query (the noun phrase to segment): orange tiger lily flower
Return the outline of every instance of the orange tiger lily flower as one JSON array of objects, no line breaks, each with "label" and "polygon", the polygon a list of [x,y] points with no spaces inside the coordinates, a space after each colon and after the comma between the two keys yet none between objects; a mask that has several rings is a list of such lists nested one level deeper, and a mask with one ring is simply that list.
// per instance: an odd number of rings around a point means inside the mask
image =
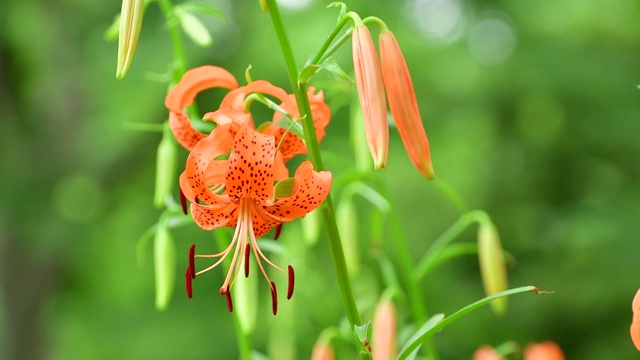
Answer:
[{"label": "orange tiger lily flower", "polygon": [[[191,203],[191,213],[197,225],[206,231],[226,226],[235,228],[235,233],[228,247],[220,253],[209,255],[196,255],[193,245],[190,253],[189,266],[185,275],[188,294],[191,298],[191,282],[193,278],[216,267],[228,256],[232,256],[230,268],[219,292],[226,296],[229,309],[233,310],[230,291],[243,264],[246,277],[249,272],[249,257],[252,252],[264,277],[269,284],[272,295],[273,314],[277,313],[277,295],[275,283],[271,281],[264,268],[263,261],[280,271],[288,275],[287,299],[293,295],[294,273],[290,265],[287,272],[269,260],[260,249],[257,239],[279,224],[302,217],[322,204],[329,192],[331,184],[331,172],[315,172],[310,161],[303,162],[295,172],[290,196],[275,198],[274,181],[283,180],[288,176],[282,157],[277,151],[274,137],[261,134],[247,124],[242,125],[235,135],[233,122],[219,126],[195,145],[187,160],[186,168],[180,179],[181,190]],[[219,259],[212,265],[196,273],[195,258],[210,258]],[[232,149],[227,160],[218,158],[228,153]],[[218,189],[221,194],[211,189]]]},{"label": "orange tiger lily flower", "polygon": [[636,294],[632,302],[632,307],[633,317],[632,324],[630,328],[630,332],[632,340],[636,348],[640,351],[640,288]]},{"label": "orange tiger lily flower", "polygon": [[404,57],[396,39],[391,31],[382,31],[379,38],[382,72],[391,112],[401,138],[409,156],[416,168],[428,179],[433,179],[434,173],[430,156],[429,142],[423,125],[417,103],[414,89],[409,71]]},{"label": "orange tiger lily flower", "polygon": [[169,121],[171,129],[178,142],[187,149],[191,150],[198,141],[208,136],[194,129],[184,109],[192,104],[197,94],[206,89],[219,87],[229,89],[235,89],[239,86],[234,76],[226,70],[222,68],[214,66],[202,66],[190,70],[185,73],[180,81],[169,91],[165,100],[165,106],[170,110]]},{"label": "orange tiger lily flower", "polygon": [[359,24],[352,30],[352,48],[355,74],[357,87],[365,125],[365,130],[369,147],[374,161],[375,169],[385,169],[388,152],[388,141],[389,135],[385,93],[382,74],[375,46],[368,28],[363,24]]}]

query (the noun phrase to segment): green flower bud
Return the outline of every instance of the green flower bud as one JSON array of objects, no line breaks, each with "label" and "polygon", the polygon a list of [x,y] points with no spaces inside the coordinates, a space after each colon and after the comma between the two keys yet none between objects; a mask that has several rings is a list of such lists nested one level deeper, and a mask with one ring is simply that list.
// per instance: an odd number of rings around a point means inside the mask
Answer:
[{"label": "green flower bud", "polygon": [[125,76],[131,64],[135,52],[142,24],[144,9],[144,0],[123,0],[120,21],[118,54],[116,78],[121,79]]},{"label": "green flower bud", "polygon": [[173,292],[175,279],[176,263],[175,246],[169,230],[165,221],[161,220],[156,231],[154,241],[154,260],[156,291],[155,305],[157,310],[163,311],[168,307]]},{"label": "green flower bud", "polygon": [[167,126],[162,139],[158,146],[157,153],[156,176],[154,199],[154,205],[158,208],[162,208],[167,196],[172,193],[176,178],[177,149],[177,145]]},{"label": "green flower bud", "polygon": [[[508,286],[505,259],[498,232],[495,226],[490,220],[480,222],[478,230],[478,252],[480,269],[485,292],[487,296],[503,291],[507,290]],[[506,309],[507,301],[507,297],[501,297],[489,303],[496,314],[502,314]]]}]

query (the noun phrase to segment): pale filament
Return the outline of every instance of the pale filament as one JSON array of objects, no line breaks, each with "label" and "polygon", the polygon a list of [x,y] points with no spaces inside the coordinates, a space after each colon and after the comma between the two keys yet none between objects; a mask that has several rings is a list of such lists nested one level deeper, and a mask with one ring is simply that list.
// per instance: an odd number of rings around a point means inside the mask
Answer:
[{"label": "pale filament", "polygon": [[[219,265],[226,258],[234,244],[236,243],[241,226],[242,224],[239,218],[236,226],[236,230],[233,237],[231,242],[227,248],[223,251],[219,253],[210,255],[196,255],[193,257],[204,258],[214,258],[221,257],[217,262],[203,270],[196,272],[196,276],[211,270]],[[236,250],[237,253],[237,247]]]},{"label": "pale filament", "polygon": [[246,243],[246,213],[244,199],[241,207],[241,211],[236,228],[236,231],[234,235],[234,239],[231,241],[236,243],[234,254],[227,275],[223,284],[220,290],[221,294],[224,294],[229,287],[231,276],[234,272],[236,262],[240,253],[244,250],[244,246]]},{"label": "pale filament", "polygon": [[249,231],[251,243],[251,248],[253,249],[255,257],[263,275],[271,287],[271,281],[266,272],[264,268],[260,259],[264,259],[267,263],[281,272],[287,275],[287,273],[268,259],[262,252],[257,244],[252,225],[252,221],[249,221]]}]

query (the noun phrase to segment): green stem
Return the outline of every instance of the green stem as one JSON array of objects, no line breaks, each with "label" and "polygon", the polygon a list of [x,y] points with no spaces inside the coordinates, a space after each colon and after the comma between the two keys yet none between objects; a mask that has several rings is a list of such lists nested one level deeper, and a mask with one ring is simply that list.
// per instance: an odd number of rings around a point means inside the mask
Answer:
[{"label": "green stem", "polygon": [[[324,169],[309,103],[306,86],[298,83],[298,70],[293,53],[281,16],[279,9],[275,0],[266,0],[270,16],[281,47],[292,88],[296,98],[304,130],[307,149],[311,161],[316,171],[320,171]],[[321,208],[327,230],[337,276],[346,313],[352,328],[362,324],[352,291],[341,241],[335,217],[331,196],[329,195]]]},{"label": "green stem", "polygon": [[[325,55],[336,37],[342,29],[346,23],[351,19],[345,16],[342,16],[333,30],[327,38],[322,46],[315,56],[311,61],[310,64],[320,64],[325,57],[326,59]],[[336,50],[334,49],[332,52]],[[344,40],[341,41],[344,42]]]},{"label": "green stem", "polygon": [[177,19],[175,17],[172,4],[170,0],[157,0],[165,19],[166,24],[170,37],[174,55],[174,63],[172,75],[174,82],[178,82],[186,70],[186,55],[179,28]]}]

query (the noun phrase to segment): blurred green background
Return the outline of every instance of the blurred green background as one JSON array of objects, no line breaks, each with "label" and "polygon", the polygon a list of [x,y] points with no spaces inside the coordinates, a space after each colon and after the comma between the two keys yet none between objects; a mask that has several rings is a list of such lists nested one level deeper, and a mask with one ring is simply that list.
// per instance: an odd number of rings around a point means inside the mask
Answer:
[{"label": "blurred green background", "polygon": [[[636,0],[577,0],[522,2],[499,0],[349,1],[349,7],[364,16],[383,17],[403,47],[412,75],[430,142],[436,175],[456,187],[472,207],[486,210],[497,225],[505,248],[516,257],[510,272],[510,286],[534,285],[555,292],[548,296],[519,295],[510,299],[508,313],[498,318],[486,307],[449,326],[434,338],[443,359],[469,359],[477,346],[514,340],[521,344],[550,339],[560,344],[569,359],[630,359],[639,357],[629,338],[630,302],[640,283],[640,187],[640,121],[640,66],[640,3]],[[183,294],[180,270],[172,304],[165,313],[154,310],[154,281],[150,247],[143,267],[138,266],[135,255],[137,238],[157,220],[160,212],[152,206],[156,148],[161,134],[127,131],[124,122],[164,122],[166,84],[148,80],[147,72],[164,73],[173,59],[161,12],[154,3],[148,10],[131,70],[122,82],[115,79],[117,44],[104,41],[103,34],[120,9],[120,1],[31,1],[2,0],[0,14],[0,357],[10,359],[231,359],[238,357],[232,318],[217,291],[223,271],[213,271],[195,282],[192,301]],[[312,247],[301,246],[299,224],[285,225],[284,243],[297,250],[294,259],[281,259],[279,264],[293,263],[297,271],[296,294],[291,302],[281,302],[278,317],[271,316],[268,291],[261,280],[257,324],[252,346],[276,359],[306,358],[323,328],[338,325],[345,318],[325,237]],[[201,18],[214,35],[214,46],[204,50],[188,42],[189,65],[215,64],[226,67],[240,79],[250,63],[253,79],[266,79],[288,90],[288,82],[269,19],[255,1],[201,0],[229,14],[229,21]],[[412,168],[396,132],[392,131],[389,164],[382,176],[398,209],[416,261],[434,239],[458,218],[456,207]],[[420,284],[430,312],[450,313],[483,296],[476,257],[470,256],[441,266]],[[281,4],[300,65],[316,50],[334,25],[337,10],[325,8],[329,1],[289,0]],[[344,82],[324,75],[315,85],[336,84],[326,89],[327,101],[337,107],[322,149],[348,159],[348,109],[336,105],[344,102]],[[354,285],[364,318],[369,320],[381,286],[377,262],[370,260],[367,240],[359,242],[362,264]],[[188,245],[211,242],[211,236],[190,226],[173,232],[179,254],[178,269],[185,268]],[[345,70],[352,71],[349,43],[334,56]],[[337,343],[338,359],[356,356],[351,344]],[[329,157],[328,164],[337,177],[348,167]],[[395,260],[393,238],[386,237],[382,248]],[[459,240],[475,241],[475,228],[470,228]],[[407,310],[399,308],[400,321],[405,326]]]}]

